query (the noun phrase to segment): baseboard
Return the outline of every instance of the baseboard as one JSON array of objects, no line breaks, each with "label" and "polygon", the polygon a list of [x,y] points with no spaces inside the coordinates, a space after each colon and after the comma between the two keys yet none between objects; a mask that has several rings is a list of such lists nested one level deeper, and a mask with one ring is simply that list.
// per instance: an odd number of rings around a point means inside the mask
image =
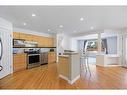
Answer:
[{"label": "baseboard", "polygon": [[67,81],[69,81],[68,78],[60,74],[59,77]]},{"label": "baseboard", "polygon": [[62,75],[59,75],[59,77],[67,81],[68,81],[69,84],[73,84],[74,82],[80,78],[80,75],[75,78],[76,79],[70,80],[66,77]]},{"label": "baseboard", "polygon": [[97,65],[95,66],[102,67],[121,67],[121,65]]},{"label": "baseboard", "polygon": [[75,79],[71,80],[68,81],[68,83],[72,84],[80,78],[80,75],[78,75]]},{"label": "baseboard", "polygon": [[121,65],[105,65],[105,67],[121,67]]}]

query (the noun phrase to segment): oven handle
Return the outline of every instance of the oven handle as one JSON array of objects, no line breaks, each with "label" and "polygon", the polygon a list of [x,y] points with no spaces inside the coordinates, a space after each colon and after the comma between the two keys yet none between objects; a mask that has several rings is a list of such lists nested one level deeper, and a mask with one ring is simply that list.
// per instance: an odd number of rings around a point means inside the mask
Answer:
[{"label": "oven handle", "polygon": [[39,55],[40,57],[40,54],[28,54],[28,56],[34,56]]}]

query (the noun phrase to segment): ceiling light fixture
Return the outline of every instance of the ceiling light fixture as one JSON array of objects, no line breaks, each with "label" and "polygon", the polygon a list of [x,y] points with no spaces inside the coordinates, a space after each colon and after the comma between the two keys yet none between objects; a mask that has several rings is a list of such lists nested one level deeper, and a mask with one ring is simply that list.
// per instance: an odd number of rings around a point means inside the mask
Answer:
[{"label": "ceiling light fixture", "polygon": [[95,28],[92,26],[89,28],[92,30]]},{"label": "ceiling light fixture", "polygon": [[49,28],[48,31],[51,31]]},{"label": "ceiling light fixture", "polygon": [[63,25],[58,26],[61,28],[63,28]]},{"label": "ceiling light fixture", "polygon": [[75,30],[72,32],[76,33],[78,31]]},{"label": "ceiling light fixture", "polygon": [[23,25],[25,26],[26,24],[24,21]]},{"label": "ceiling light fixture", "polygon": [[32,16],[33,17],[35,17],[37,15],[33,13]]},{"label": "ceiling light fixture", "polygon": [[85,19],[82,17],[81,16],[80,21],[83,21]]}]

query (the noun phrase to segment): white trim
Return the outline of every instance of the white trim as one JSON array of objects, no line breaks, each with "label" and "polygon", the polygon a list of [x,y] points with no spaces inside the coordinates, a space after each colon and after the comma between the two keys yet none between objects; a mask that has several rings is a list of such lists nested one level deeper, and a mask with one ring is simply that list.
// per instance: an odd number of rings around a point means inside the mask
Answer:
[{"label": "white trim", "polygon": [[60,74],[59,77],[67,81],[69,81],[68,78]]},{"label": "white trim", "polygon": [[75,79],[71,80],[70,80],[66,77],[60,74],[59,77],[67,81],[68,81],[69,84],[72,84],[81,77],[80,76],[79,74]]},{"label": "white trim", "polygon": [[96,66],[103,67],[121,67],[123,65],[100,65],[96,64]]},{"label": "white trim", "polygon": [[103,67],[120,67],[122,65],[106,65]]},{"label": "white trim", "polygon": [[68,81],[69,84],[72,84],[80,78],[80,75],[78,75],[75,79],[71,80]]}]

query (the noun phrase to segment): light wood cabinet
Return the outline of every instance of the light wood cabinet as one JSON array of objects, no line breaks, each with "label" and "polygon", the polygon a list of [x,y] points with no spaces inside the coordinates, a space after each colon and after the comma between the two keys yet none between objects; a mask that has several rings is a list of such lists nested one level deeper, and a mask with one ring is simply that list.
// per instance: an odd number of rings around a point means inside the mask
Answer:
[{"label": "light wood cabinet", "polygon": [[38,46],[41,47],[53,47],[54,45],[54,38],[50,37],[37,36],[35,35],[28,34],[17,32],[13,32],[13,38],[16,39],[23,39],[27,41],[33,41],[38,42]]},{"label": "light wood cabinet", "polygon": [[54,39],[53,38],[45,37],[45,46],[49,47],[53,47],[54,45]]},{"label": "light wood cabinet", "polygon": [[20,33],[16,32],[13,32],[13,38],[16,39],[20,39]]},{"label": "light wood cabinet", "polygon": [[13,71],[15,72],[26,69],[27,65],[27,61],[26,56],[27,58],[26,54],[13,54]]},{"label": "light wood cabinet", "polygon": [[54,52],[49,52],[48,55],[48,63],[55,63],[56,61],[56,53]]},{"label": "light wood cabinet", "polygon": [[54,39],[53,38],[49,38],[49,45],[50,47],[54,46]]},{"label": "light wood cabinet", "polygon": [[44,37],[38,36],[38,40],[37,43],[38,41],[38,46],[41,47],[42,47],[44,43],[42,42],[44,41],[43,38]]},{"label": "light wood cabinet", "polygon": [[20,33],[20,39],[24,39],[25,41],[26,38],[26,34],[22,33]]},{"label": "light wood cabinet", "polygon": [[59,68],[58,69],[60,74],[68,78],[69,76],[69,63],[70,61],[68,57],[59,57]]},{"label": "light wood cabinet", "polygon": [[24,40],[29,41],[33,41],[33,36],[29,34],[26,34],[26,39]]},{"label": "light wood cabinet", "polygon": [[38,42],[38,37],[40,36],[32,35],[33,41]]},{"label": "light wood cabinet", "polygon": [[49,44],[48,37],[44,37],[44,45],[45,47],[49,47]]}]

